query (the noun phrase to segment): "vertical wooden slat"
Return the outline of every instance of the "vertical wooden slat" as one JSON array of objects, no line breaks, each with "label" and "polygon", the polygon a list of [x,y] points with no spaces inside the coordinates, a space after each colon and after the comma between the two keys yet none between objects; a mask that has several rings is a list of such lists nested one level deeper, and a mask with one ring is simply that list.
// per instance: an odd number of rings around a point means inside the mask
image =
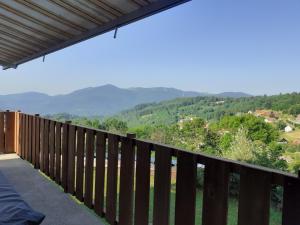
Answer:
[{"label": "vertical wooden slat", "polygon": [[5,149],[5,143],[4,128],[4,112],[0,112],[0,152],[4,153]]},{"label": "vertical wooden slat", "polygon": [[171,149],[158,145],[154,145],[155,153],[155,167],[154,190],[154,204],[153,221],[153,225],[169,225],[170,200],[170,194],[171,172]]},{"label": "vertical wooden slat", "polygon": [[205,166],[204,185],[203,199],[202,220],[202,225],[227,225],[228,199],[228,195],[229,173],[229,165],[225,163],[213,160],[214,161],[208,161]]},{"label": "vertical wooden slat", "polygon": [[49,121],[49,153],[50,155],[49,160],[49,174],[52,179],[56,178],[55,177],[55,173],[54,175],[55,169],[55,122],[53,121]]},{"label": "vertical wooden slat", "polygon": [[136,182],[135,205],[135,215],[134,224],[137,225],[148,225],[149,223],[149,204],[150,182],[150,144],[145,142],[137,142],[137,147],[136,170]]},{"label": "vertical wooden slat", "polygon": [[68,139],[68,175],[67,179],[68,185],[67,184],[68,193],[73,194],[75,193],[75,150],[76,132],[74,124],[69,126]]},{"label": "vertical wooden slat", "polygon": [[[23,114],[21,113],[19,113],[19,147],[18,154],[22,159],[22,140],[23,136],[21,135],[23,135],[22,130],[23,130],[22,117]],[[0,126],[1,128],[1,124]],[[1,135],[0,137],[1,139]]]},{"label": "vertical wooden slat", "polygon": [[31,164],[32,162],[32,117],[30,114],[28,117],[28,160]]},{"label": "vertical wooden slat", "polygon": [[97,132],[96,135],[96,166],[95,187],[95,211],[98,215],[102,216],[103,215],[104,207],[104,197],[105,167],[105,163],[106,143],[106,138],[105,134],[101,132]]},{"label": "vertical wooden slat", "polygon": [[27,117],[24,113],[23,115],[23,159],[27,160],[26,159],[27,155],[26,156],[27,152],[26,154],[27,144],[27,138],[26,140],[27,136],[27,119],[26,119]]},{"label": "vertical wooden slat", "polygon": [[29,116],[27,115],[25,115],[25,160],[29,160],[29,140],[28,142],[29,136]]},{"label": "vertical wooden slat", "polygon": [[119,225],[131,225],[133,220],[133,199],[134,177],[134,170],[135,150],[133,142],[134,135],[128,134],[126,138],[124,136],[121,140],[121,158],[120,181],[120,186],[119,209]]},{"label": "vertical wooden slat", "polygon": [[271,189],[270,185],[271,179],[271,175],[266,172],[254,169],[246,168],[242,168],[240,182],[239,204],[238,221],[238,225],[252,225],[256,224],[263,225],[269,225],[270,198],[270,193]]},{"label": "vertical wooden slat", "polygon": [[55,134],[55,159],[56,157],[55,164],[55,179],[56,183],[60,184],[61,182],[61,148],[61,123],[57,122],[56,121]]},{"label": "vertical wooden slat", "polygon": [[49,120],[45,119],[44,122],[44,140],[43,145],[44,159],[43,157],[44,164],[43,171],[45,174],[49,176]]},{"label": "vertical wooden slat", "polygon": [[85,136],[84,129],[81,127],[77,127],[77,145],[76,147],[77,151],[77,155],[76,174],[76,196],[78,200],[83,201],[83,183],[84,165],[84,148]]},{"label": "vertical wooden slat", "polygon": [[61,181],[62,187],[63,187],[65,192],[67,192],[67,180],[68,172],[67,174],[68,164],[67,166],[68,160],[67,158],[68,154],[68,129],[69,125],[65,123],[63,125],[62,143],[62,150],[61,148],[62,154],[62,176]]},{"label": "vertical wooden slat", "polygon": [[36,118],[32,116],[32,142],[31,147],[32,145],[31,149],[32,147],[32,157],[31,155],[32,160],[32,164],[35,165],[36,163],[36,139],[35,141],[36,137]]},{"label": "vertical wooden slat", "polygon": [[175,225],[195,225],[195,218],[196,196],[196,189],[197,167],[196,157],[194,154],[190,153],[183,152],[179,152],[178,155],[177,168],[176,191],[175,217]]},{"label": "vertical wooden slat", "polygon": [[21,158],[24,159],[25,159],[25,131],[26,125],[25,116],[22,112],[21,115],[21,124],[22,122],[21,131]]},{"label": "vertical wooden slat", "polygon": [[35,149],[36,153],[35,160],[36,158],[35,164],[35,168],[38,169],[40,168],[40,119],[38,114],[36,114],[35,117],[35,131],[36,129],[35,137],[36,135],[35,140]]},{"label": "vertical wooden slat", "polygon": [[118,135],[108,134],[108,158],[107,179],[107,183],[106,204],[106,219],[110,224],[114,224],[116,220],[116,212],[117,194],[118,172],[118,163],[119,143],[119,139]]},{"label": "vertical wooden slat", "polygon": [[296,179],[285,177],[284,184],[283,204],[282,215],[282,225],[299,225],[300,217],[300,178]]},{"label": "vertical wooden slat", "polygon": [[43,171],[44,171],[44,141],[45,137],[44,132],[45,128],[44,130],[44,122],[45,120],[41,118],[40,119],[40,161],[39,159],[40,163],[40,170]]},{"label": "vertical wooden slat", "polygon": [[22,127],[21,122],[21,112],[19,111],[17,112],[16,113],[16,144],[17,148],[16,152],[19,157],[21,154],[21,125]]},{"label": "vertical wooden slat", "polygon": [[5,112],[5,133],[5,153],[14,153],[16,150],[15,142],[16,134],[15,125],[16,113],[7,111],[8,112]]},{"label": "vertical wooden slat", "polygon": [[93,178],[94,158],[94,150],[95,144],[94,131],[89,129],[87,129],[86,134],[86,152],[85,171],[85,186],[84,203],[87,207],[92,208],[93,204]]}]

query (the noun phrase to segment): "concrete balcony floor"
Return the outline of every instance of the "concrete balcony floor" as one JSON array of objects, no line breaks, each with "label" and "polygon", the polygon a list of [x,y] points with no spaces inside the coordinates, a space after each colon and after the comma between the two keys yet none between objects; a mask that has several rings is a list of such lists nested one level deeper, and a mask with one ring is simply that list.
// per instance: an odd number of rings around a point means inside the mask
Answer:
[{"label": "concrete balcony floor", "polygon": [[85,206],[76,202],[69,194],[65,194],[61,188],[41,174],[38,170],[36,170],[27,162],[21,159],[15,154],[0,155],[0,170],[14,188],[33,209],[46,215],[46,217],[42,224],[43,225],[103,225],[99,217],[97,216]]}]

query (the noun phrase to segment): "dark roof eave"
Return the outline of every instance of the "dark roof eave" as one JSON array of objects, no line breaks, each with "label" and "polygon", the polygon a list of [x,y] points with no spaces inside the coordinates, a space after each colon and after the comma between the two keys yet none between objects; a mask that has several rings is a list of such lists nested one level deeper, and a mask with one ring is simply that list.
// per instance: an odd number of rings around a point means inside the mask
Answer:
[{"label": "dark roof eave", "polygon": [[106,24],[100,27],[98,27],[74,38],[66,41],[62,43],[43,51],[39,52],[20,60],[15,62],[11,65],[4,65],[3,68],[5,70],[11,68],[15,68],[19,65],[40,57],[47,55],[54,52],[65,48],[75,44],[105,33],[129,24],[141,19],[145,18],[178,5],[191,1],[192,0],[161,0],[163,1],[158,1],[151,4],[133,12],[125,15]]}]

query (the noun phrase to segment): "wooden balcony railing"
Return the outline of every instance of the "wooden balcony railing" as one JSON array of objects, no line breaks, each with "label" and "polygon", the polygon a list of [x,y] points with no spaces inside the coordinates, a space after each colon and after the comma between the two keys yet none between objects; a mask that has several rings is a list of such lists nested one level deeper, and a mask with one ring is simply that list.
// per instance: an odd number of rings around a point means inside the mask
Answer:
[{"label": "wooden balcony railing", "polygon": [[[109,224],[132,225],[149,225],[150,209],[150,182],[151,170],[154,170],[153,220],[153,225],[170,225],[170,196],[172,159],[176,158],[176,195],[174,220],[176,225],[195,225],[195,214],[202,214],[202,225],[227,225],[229,177],[232,172],[240,175],[240,186],[238,204],[238,225],[269,225],[269,219],[271,185],[278,185],[284,188],[282,218],[282,225],[300,225],[300,179],[295,175],[252,165],[186,151],[168,146],[136,139],[133,135],[122,136],[104,131],[59,122],[31,115],[15,112],[0,113],[0,149],[10,153],[14,149],[21,158],[28,161],[64,188],[65,192],[72,194],[80,201],[106,219]],[[203,164],[205,169],[202,213],[196,210],[196,181],[198,164]],[[155,157],[155,163],[151,166],[151,157]]]}]

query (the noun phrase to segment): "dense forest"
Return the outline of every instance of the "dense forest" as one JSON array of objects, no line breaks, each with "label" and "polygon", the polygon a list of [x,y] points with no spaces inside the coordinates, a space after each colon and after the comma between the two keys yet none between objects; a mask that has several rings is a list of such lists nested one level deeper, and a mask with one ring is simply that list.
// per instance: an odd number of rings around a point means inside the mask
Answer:
[{"label": "dense forest", "polygon": [[290,112],[295,115],[300,113],[300,93],[294,93],[290,94],[284,94],[272,96],[264,96],[240,98],[236,99],[232,98],[206,97],[180,98],[168,101],[158,103],[142,104],[138,105],[132,109],[128,110],[116,115],[116,118],[127,122],[130,127],[139,125],[164,124],[171,124],[190,116],[199,117],[205,120],[216,121],[225,115],[234,115],[239,112],[246,112],[253,111],[257,109],[270,109],[286,113]]}]

